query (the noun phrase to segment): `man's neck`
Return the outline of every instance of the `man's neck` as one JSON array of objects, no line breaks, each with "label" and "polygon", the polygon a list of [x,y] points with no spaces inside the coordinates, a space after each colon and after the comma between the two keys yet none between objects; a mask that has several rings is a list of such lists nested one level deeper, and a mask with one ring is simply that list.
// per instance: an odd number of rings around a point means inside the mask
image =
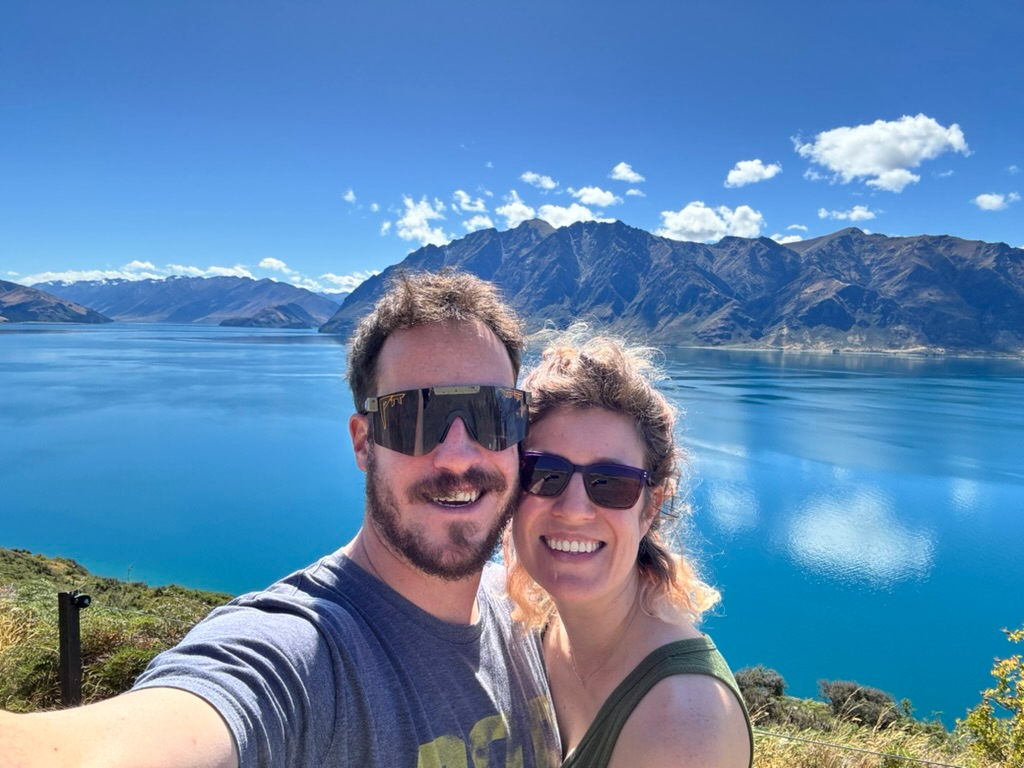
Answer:
[{"label": "man's neck", "polygon": [[343,549],[343,553],[368,573],[386,584],[418,607],[443,621],[461,624],[473,624],[478,620],[479,614],[476,598],[481,576],[479,572],[468,578],[453,581],[425,573],[388,548],[370,525],[365,525]]}]

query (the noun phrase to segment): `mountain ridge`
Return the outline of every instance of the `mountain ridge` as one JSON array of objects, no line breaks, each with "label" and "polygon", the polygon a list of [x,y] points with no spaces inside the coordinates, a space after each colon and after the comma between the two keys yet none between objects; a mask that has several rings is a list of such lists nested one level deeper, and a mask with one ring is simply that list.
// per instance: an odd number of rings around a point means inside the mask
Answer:
[{"label": "mountain ridge", "polygon": [[546,326],[565,327],[576,318],[590,320],[609,331],[664,346],[729,346],[797,349],[1000,354],[1024,353],[1024,251],[1002,244],[963,240],[949,235],[902,237],[869,234],[853,227],[807,241],[782,245],[766,237],[750,239],[727,237],[714,244],[674,241],[616,222],[581,222],[557,230],[530,221],[511,231],[482,230],[447,245],[421,248],[356,288],[321,331],[347,334],[380,293],[385,282],[400,270],[461,268],[498,283],[512,306],[525,317],[529,332]]}]

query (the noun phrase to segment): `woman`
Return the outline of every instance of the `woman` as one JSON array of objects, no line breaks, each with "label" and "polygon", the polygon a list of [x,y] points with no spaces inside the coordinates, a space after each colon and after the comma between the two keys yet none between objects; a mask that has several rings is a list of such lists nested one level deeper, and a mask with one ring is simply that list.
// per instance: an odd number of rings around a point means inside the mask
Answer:
[{"label": "woman", "polygon": [[675,410],[652,385],[653,367],[646,352],[605,337],[582,343],[567,342],[550,347],[522,385],[531,392],[530,425],[521,460],[522,494],[505,547],[509,593],[516,603],[516,617],[543,631],[545,658],[565,755],[563,767],[616,768],[687,766],[743,768],[752,764],[753,743],[749,720],[731,672],[709,638],[695,629],[702,612],[718,601],[718,592],[700,581],[690,563],[669,550],[661,533],[663,518],[672,516],[682,457],[674,439]]}]

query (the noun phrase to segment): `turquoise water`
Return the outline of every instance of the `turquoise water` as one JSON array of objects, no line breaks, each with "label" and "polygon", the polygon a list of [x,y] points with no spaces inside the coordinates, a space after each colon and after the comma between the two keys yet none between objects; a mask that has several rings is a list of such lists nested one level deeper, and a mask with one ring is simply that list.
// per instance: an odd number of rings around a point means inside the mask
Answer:
[{"label": "turquoise water", "polygon": [[[691,454],[689,481],[695,514],[686,541],[723,594],[723,604],[704,624],[735,668],[762,662],[782,672],[794,695],[814,696],[818,679],[853,679],[911,700],[920,716],[938,712],[950,726],[988,684],[991,659],[1012,652],[999,629],[1024,623],[1024,361],[676,350],[668,352],[666,389],[684,413],[680,435]],[[258,588],[349,540],[362,520],[362,476],[351,457],[346,421],[352,407],[343,377],[344,346],[315,332],[115,324],[95,328],[44,325],[0,327],[0,545],[71,557],[102,575],[236,592]]]}]

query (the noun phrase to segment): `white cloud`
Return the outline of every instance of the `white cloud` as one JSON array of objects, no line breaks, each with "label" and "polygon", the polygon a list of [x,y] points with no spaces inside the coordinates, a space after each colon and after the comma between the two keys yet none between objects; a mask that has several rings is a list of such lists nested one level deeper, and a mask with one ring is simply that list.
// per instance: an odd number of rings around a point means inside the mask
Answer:
[{"label": "white cloud", "polygon": [[446,245],[450,240],[440,227],[431,228],[429,222],[436,220],[444,220],[443,211],[447,209],[442,201],[436,200],[432,203],[428,202],[425,197],[418,202],[414,202],[409,196],[403,196],[405,211],[396,223],[396,231],[399,237],[404,240],[418,242],[420,246],[430,245]]},{"label": "white cloud", "polygon": [[1018,174],[1022,170],[1018,166],[1014,164],[1015,165],[1010,165],[1007,169],[1008,173],[1012,175]]},{"label": "white cloud", "polygon": [[171,276],[200,277],[230,276],[245,277],[253,277],[250,271],[240,264],[230,267],[213,266],[205,268],[173,264],[169,264],[161,268],[150,263],[135,260],[119,269],[95,270],[71,270],[59,272],[44,272],[26,276],[18,282],[25,285],[32,285],[42,282],[58,281],[63,282],[124,280],[129,281],[150,280],[161,280]]},{"label": "white cloud", "polygon": [[615,219],[595,217],[591,210],[577,203],[573,203],[567,207],[551,205],[544,205],[539,208],[537,216],[556,228],[565,227],[577,222],[596,221],[610,223]]},{"label": "white cloud", "polygon": [[506,219],[505,226],[509,229],[513,229],[523,222],[536,218],[536,212],[533,208],[524,203],[519,197],[516,191],[512,190],[509,195],[505,198],[506,204],[495,209],[495,212]]},{"label": "white cloud", "polygon": [[265,258],[259,262],[258,266],[263,269],[281,272],[285,274],[291,274],[292,272],[283,261],[275,258]]},{"label": "white cloud", "polygon": [[753,160],[739,161],[728,174],[725,183],[725,187],[740,187],[745,185],[770,179],[782,171],[782,166],[778,162],[765,166],[759,158]]},{"label": "white cloud", "polygon": [[380,235],[383,236],[387,235],[390,231],[392,227],[392,221],[387,220],[382,223],[380,229]]},{"label": "white cloud", "polygon": [[870,210],[867,206],[861,205],[857,205],[847,211],[829,211],[824,208],[820,208],[817,215],[822,219],[832,219],[838,220],[861,221],[876,219],[876,212]]},{"label": "white cloud", "polygon": [[241,277],[254,277],[248,269],[241,265],[236,265],[232,267],[221,267],[217,266],[209,267],[203,276],[210,277],[222,276]]},{"label": "white cloud", "polygon": [[350,204],[354,204],[356,201],[356,196],[352,188],[348,188],[343,195],[343,199]]},{"label": "white cloud", "polygon": [[806,232],[808,231],[808,227],[804,225],[797,224],[793,224],[786,227],[787,231],[796,230],[800,230]]},{"label": "white cloud", "polygon": [[610,192],[592,186],[576,190],[570,187],[568,190],[571,195],[585,205],[592,205],[601,207],[605,207],[617,204],[622,203],[623,199]]},{"label": "white cloud", "polygon": [[716,241],[728,235],[740,237],[758,237],[764,222],[763,214],[745,205],[739,206],[734,210],[722,205],[714,209],[708,207],[701,201],[693,201],[678,211],[661,211],[663,226],[655,232],[660,236],[677,240],[703,242]]},{"label": "white cloud", "polygon": [[799,242],[803,240],[802,236],[798,235],[783,235],[779,233],[771,235],[771,239],[780,244],[785,244],[795,242]]},{"label": "white cloud", "polygon": [[814,170],[815,169],[808,168],[803,175],[804,178],[811,181],[818,181],[827,180],[828,177]]},{"label": "white cloud", "polygon": [[792,139],[797,153],[832,171],[834,175],[833,179],[845,184],[858,179],[865,179],[868,186],[887,191],[900,192],[909,184],[918,182],[920,177],[908,170],[917,167],[925,160],[933,159],[946,151],[955,151],[968,156],[970,151],[959,126],[954,124],[947,128],[923,114],[912,117],[906,115],[895,121],[878,120],[871,124],[837,128],[817,134],[813,142],[802,144],[798,138]]},{"label": "white cloud", "polygon": [[522,174],[520,178],[525,182],[543,190],[550,190],[554,189],[558,186],[558,182],[554,181],[550,176],[541,175],[531,171],[527,171]]},{"label": "white cloud", "polygon": [[333,290],[337,292],[354,290],[360,284],[370,277],[380,273],[375,270],[357,272],[350,275],[336,275],[332,273],[325,273],[318,278],[330,284],[329,290]]},{"label": "white cloud", "polygon": [[486,205],[482,198],[471,199],[471,195],[460,189],[454,192],[455,203],[455,207],[464,211],[478,213],[483,213],[487,211]]},{"label": "white cloud", "polygon": [[955,171],[950,169],[950,170],[943,171],[936,174],[940,178],[947,178],[953,176],[955,173]]},{"label": "white cloud", "polygon": [[464,228],[469,232],[477,231],[483,229],[493,228],[494,224],[488,216],[480,214],[482,215],[477,215],[466,221],[463,221]]},{"label": "white cloud", "polygon": [[373,212],[377,212],[381,209],[380,208],[379,204],[375,202],[372,202],[370,206],[370,210]]},{"label": "white cloud", "polygon": [[972,202],[982,210],[995,211],[1007,209],[1008,204],[1016,202],[1021,199],[1019,193],[1012,192],[1007,195],[993,193],[979,194]]},{"label": "white cloud", "polygon": [[626,196],[646,197],[646,193],[638,189],[632,188],[626,191]]},{"label": "white cloud", "polygon": [[485,167],[489,169],[493,169],[494,166],[492,161],[488,161],[485,163]]},{"label": "white cloud", "polygon": [[624,181],[634,184],[640,183],[645,181],[645,177],[640,174],[633,169],[630,164],[623,162],[619,162],[612,170],[609,177],[615,180]]}]

